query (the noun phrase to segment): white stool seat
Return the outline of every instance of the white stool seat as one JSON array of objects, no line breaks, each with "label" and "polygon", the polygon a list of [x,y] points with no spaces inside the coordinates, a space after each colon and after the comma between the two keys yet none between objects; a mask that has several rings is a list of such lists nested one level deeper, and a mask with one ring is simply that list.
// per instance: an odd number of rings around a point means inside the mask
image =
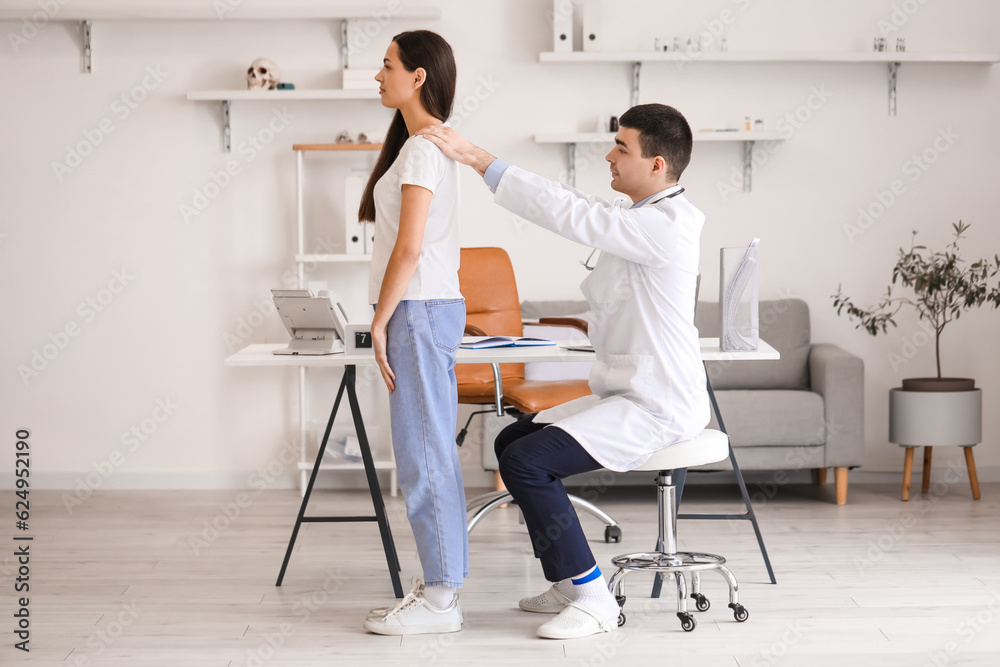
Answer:
[{"label": "white stool seat", "polygon": [[671,470],[694,467],[724,460],[729,457],[729,440],[726,434],[714,429],[705,429],[701,434],[694,438],[677,442],[669,446],[654,452],[647,461],[632,470],[650,471]]}]

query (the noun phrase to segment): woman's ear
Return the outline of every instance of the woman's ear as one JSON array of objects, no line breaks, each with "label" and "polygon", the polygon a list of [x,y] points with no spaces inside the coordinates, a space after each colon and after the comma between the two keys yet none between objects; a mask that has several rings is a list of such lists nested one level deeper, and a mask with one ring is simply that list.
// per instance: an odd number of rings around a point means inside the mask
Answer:
[{"label": "woman's ear", "polygon": [[419,89],[424,83],[426,79],[426,72],[424,68],[418,68],[413,72],[414,82],[414,88]]}]

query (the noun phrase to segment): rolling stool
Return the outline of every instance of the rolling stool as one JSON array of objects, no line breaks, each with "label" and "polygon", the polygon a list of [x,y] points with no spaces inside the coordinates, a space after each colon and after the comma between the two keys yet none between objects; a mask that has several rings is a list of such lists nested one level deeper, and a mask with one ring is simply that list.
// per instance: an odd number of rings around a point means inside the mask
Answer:
[{"label": "rolling stool", "polygon": [[712,463],[726,459],[729,454],[728,435],[716,430],[706,429],[697,437],[683,441],[657,451],[644,464],[632,470],[658,471],[657,479],[659,534],[655,552],[626,554],[612,558],[612,564],[618,568],[609,582],[609,589],[622,610],[618,622],[619,627],[625,623],[624,605],[626,600],[624,593],[624,577],[632,570],[651,571],[663,579],[670,573],[676,579],[678,615],[683,630],[690,632],[696,627],[696,619],[687,610],[688,589],[685,574],[690,572],[692,580],[691,598],[695,600],[697,611],[707,611],[711,603],[700,591],[700,575],[703,571],[716,570],[725,578],[729,587],[729,607],[733,610],[736,621],[745,622],[749,614],[739,602],[737,580],[725,565],[726,559],[718,555],[694,552],[678,552],[676,542],[676,521],[677,513],[675,489],[671,474],[676,470]]}]

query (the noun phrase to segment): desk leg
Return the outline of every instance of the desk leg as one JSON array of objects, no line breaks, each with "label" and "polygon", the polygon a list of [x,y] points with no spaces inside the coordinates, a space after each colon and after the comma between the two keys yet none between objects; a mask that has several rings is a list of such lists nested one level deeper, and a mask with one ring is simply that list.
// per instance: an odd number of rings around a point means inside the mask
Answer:
[{"label": "desk leg", "polygon": [[[776,585],[776,579],[762,537],[747,489],[732,446],[730,441],[729,448],[729,457],[739,485],[746,510],[745,514],[733,515],[698,514],[688,515],[678,515],[677,519],[734,519],[751,521],[758,543],[771,583]],[[728,434],[710,381],[706,372],[708,394],[721,432]],[[687,469],[675,471],[676,480],[676,507],[679,507],[685,481]],[[659,597],[662,585],[661,577],[655,576],[651,597]]]},{"label": "desk leg", "polygon": [[351,378],[347,382],[347,389],[348,397],[363,459],[369,488],[380,531],[387,564],[389,569],[394,592],[397,598],[403,598],[403,593],[399,576],[401,568],[388,521],[378,479],[357,398],[355,384],[356,366],[346,366],[345,371],[345,378]]},{"label": "desk leg", "polygon": [[281,586],[300,527],[303,521],[308,502],[327,446],[330,433],[346,387],[348,383],[348,376],[346,370],[335,400],[335,401],[308,483],[305,488],[298,515],[286,551],[282,565],[275,586]]},{"label": "desk leg", "polygon": [[[350,365],[345,367],[343,378],[306,488],[294,528],[288,545],[277,581],[275,586],[281,586],[300,527],[303,522],[369,521],[374,520],[378,522],[395,595],[398,599],[403,597],[399,576],[400,566],[388,522],[372,455],[365,431],[356,393],[356,366]],[[349,517],[306,517],[305,512],[328,442],[329,436],[345,390],[346,390],[362,454],[367,480],[375,511],[375,516]]]}]

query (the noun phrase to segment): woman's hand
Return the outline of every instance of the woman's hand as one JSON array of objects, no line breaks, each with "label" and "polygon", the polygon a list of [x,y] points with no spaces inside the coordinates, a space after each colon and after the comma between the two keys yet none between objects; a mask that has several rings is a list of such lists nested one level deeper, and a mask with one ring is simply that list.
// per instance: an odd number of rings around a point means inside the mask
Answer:
[{"label": "woman's hand", "polygon": [[395,376],[388,363],[387,356],[387,323],[382,322],[376,317],[372,324],[371,331],[373,347],[376,360],[383,379],[390,393],[394,392],[394,384]]}]

